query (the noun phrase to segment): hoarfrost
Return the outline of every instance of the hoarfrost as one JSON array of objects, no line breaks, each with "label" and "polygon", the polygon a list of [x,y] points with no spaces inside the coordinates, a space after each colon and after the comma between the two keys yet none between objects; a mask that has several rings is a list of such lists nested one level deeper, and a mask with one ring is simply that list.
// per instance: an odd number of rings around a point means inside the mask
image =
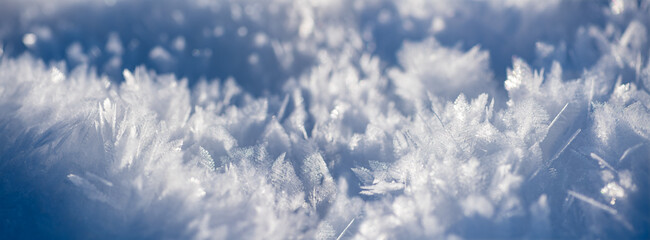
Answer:
[{"label": "hoarfrost", "polygon": [[29,1],[35,5],[12,0],[0,4],[0,189],[0,239],[49,238],[294,239],[569,238],[647,238],[650,140],[650,62],[648,36],[648,1],[613,1],[607,4],[590,1],[478,1],[474,2],[405,0],[319,1],[162,1]]}]

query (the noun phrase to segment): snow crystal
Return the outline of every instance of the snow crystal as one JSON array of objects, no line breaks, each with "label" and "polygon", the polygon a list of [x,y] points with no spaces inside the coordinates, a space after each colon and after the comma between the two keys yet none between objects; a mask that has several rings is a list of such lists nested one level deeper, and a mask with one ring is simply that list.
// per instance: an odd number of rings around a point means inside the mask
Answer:
[{"label": "snow crystal", "polygon": [[409,0],[311,1],[168,1],[11,0],[0,3],[0,208],[0,239],[140,239],[300,239],[649,238],[650,46],[648,36],[650,1],[437,1]]}]

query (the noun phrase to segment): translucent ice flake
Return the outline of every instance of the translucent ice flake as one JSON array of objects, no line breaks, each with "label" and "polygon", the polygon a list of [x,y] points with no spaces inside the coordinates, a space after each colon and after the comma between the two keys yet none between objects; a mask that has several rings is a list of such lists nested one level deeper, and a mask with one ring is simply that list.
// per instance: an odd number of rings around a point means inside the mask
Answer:
[{"label": "translucent ice flake", "polygon": [[211,171],[215,170],[215,163],[209,152],[202,147],[199,147],[199,163],[203,166],[208,170]]},{"label": "translucent ice flake", "polygon": [[360,194],[365,195],[370,195],[387,194],[391,192],[402,190],[404,188],[404,184],[403,183],[379,181],[367,186],[361,186],[362,192],[361,190]]},{"label": "translucent ice flake", "polygon": [[305,189],[309,196],[310,203],[315,207],[319,205],[323,202],[326,202],[331,200],[336,192],[336,189],[334,181],[330,174],[322,156],[318,153],[314,153],[306,158],[301,172],[305,186]]},{"label": "translucent ice flake", "polygon": [[87,180],[77,175],[73,174],[68,174],[67,176],[68,180],[81,189],[86,196],[90,199],[106,203],[110,203],[109,202],[108,196],[105,195],[105,193],[101,192],[95,185],[91,183]]}]

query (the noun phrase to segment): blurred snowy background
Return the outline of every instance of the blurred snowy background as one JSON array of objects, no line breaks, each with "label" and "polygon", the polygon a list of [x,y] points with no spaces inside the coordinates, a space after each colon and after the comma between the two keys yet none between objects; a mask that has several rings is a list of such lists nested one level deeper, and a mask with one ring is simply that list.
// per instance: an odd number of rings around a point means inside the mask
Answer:
[{"label": "blurred snowy background", "polygon": [[0,239],[301,239],[650,238],[650,42],[650,0],[583,1],[493,0],[432,1],[424,0],[266,0],[3,0],[0,9]]}]

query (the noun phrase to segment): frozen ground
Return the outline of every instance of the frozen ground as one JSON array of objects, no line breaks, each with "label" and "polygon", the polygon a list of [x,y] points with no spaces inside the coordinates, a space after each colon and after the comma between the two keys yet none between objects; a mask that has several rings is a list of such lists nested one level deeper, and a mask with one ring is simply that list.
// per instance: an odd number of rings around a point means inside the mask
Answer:
[{"label": "frozen ground", "polygon": [[650,45],[648,37],[650,1],[543,1],[311,0],[240,1],[215,0],[3,0],[0,7],[0,239],[420,239],[461,238],[650,238]]}]

